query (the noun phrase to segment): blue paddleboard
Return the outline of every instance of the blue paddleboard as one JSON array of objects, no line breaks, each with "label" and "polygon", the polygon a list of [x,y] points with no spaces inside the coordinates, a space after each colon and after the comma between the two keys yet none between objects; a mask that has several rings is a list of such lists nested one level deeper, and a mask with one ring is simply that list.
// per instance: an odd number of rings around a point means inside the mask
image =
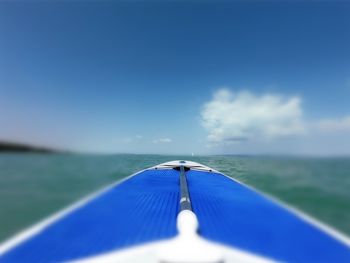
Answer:
[{"label": "blue paddleboard", "polygon": [[300,212],[295,210],[221,173],[201,164],[187,161],[172,161],[141,171],[94,194],[17,235],[0,246],[0,262],[65,262],[69,261],[92,262],[258,262],[282,261],[287,262],[350,262],[350,241],[346,236]]}]

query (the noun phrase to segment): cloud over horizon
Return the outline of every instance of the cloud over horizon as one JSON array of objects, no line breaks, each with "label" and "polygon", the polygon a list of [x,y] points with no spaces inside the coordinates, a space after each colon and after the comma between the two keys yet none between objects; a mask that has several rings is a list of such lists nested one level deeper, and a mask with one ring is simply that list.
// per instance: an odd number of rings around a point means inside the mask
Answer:
[{"label": "cloud over horizon", "polygon": [[171,143],[172,141],[172,139],[168,138],[158,138],[160,139],[156,139],[151,142],[155,143]]},{"label": "cloud over horizon", "polygon": [[227,88],[221,88],[214,93],[212,99],[204,104],[201,111],[202,126],[209,132],[207,139],[212,145],[221,144],[230,144],[234,142],[253,141],[257,142],[260,141],[270,142],[278,138],[293,137],[304,135],[309,135],[316,136],[324,134],[338,134],[350,132],[350,116],[338,118],[319,119],[306,121],[303,116],[302,99],[298,96],[284,96],[277,94],[264,94],[258,95],[246,90],[244,91],[233,92]]},{"label": "cloud over horizon", "polygon": [[302,120],[303,114],[301,106],[301,98],[294,96],[289,98],[278,95],[269,94],[261,95],[256,95],[248,91],[242,91],[235,93],[226,88],[222,88],[214,93],[212,100],[204,104],[201,112],[202,124],[209,133],[208,138],[209,142],[215,143],[244,141],[256,139],[261,139],[268,140],[280,137],[304,134],[306,131]]}]

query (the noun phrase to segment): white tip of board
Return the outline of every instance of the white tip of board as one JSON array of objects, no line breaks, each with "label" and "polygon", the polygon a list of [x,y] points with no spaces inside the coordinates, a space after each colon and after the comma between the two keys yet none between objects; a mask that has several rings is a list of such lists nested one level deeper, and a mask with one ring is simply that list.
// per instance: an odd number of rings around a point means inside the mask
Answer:
[{"label": "white tip of board", "polygon": [[175,263],[175,262],[192,263],[210,263],[223,262],[223,257],[219,249],[216,248],[216,246],[200,237],[197,233],[198,225],[198,221],[196,216],[191,210],[185,210],[180,212],[177,218],[177,226],[179,233],[175,238],[161,246],[159,250],[158,257],[158,262]]}]

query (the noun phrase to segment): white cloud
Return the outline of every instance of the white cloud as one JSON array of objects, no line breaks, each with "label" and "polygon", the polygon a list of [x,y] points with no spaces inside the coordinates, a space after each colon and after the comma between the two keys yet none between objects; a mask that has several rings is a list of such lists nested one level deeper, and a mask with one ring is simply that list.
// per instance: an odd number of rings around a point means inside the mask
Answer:
[{"label": "white cloud", "polygon": [[327,119],[321,120],[312,125],[315,130],[318,131],[325,133],[329,133],[346,132],[350,132],[350,116],[349,116],[338,119]]},{"label": "white cloud", "polygon": [[151,142],[155,143],[168,143],[172,142],[172,139],[168,138],[158,138],[160,139],[156,139]]},{"label": "white cloud", "polygon": [[204,105],[201,113],[203,126],[209,131],[208,140],[215,143],[242,141],[256,139],[271,139],[279,137],[304,134],[306,131],[302,118],[301,100],[298,96],[286,97],[271,94],[261,95],[256,95],[248,91],[243,91],[236,93],[224,88],[219,90],[214,94],[213,99]]}]

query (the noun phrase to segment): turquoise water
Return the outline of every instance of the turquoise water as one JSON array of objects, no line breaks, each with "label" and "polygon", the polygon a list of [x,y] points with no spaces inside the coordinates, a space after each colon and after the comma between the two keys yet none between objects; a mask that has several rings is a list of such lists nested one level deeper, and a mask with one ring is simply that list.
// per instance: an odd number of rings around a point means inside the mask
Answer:
[{"label": "turquoise water", "polygon": [[350,158],[298,158],[215,156],[192,157],[188,156],[134,155],[72,155],[18,154],[0,154],[0,240],[3,240],[93,191],[141,169],[167,161],[178,159],[185,159],[200,162],[274,196],[309,214],[349,235],[350,234]]}]

